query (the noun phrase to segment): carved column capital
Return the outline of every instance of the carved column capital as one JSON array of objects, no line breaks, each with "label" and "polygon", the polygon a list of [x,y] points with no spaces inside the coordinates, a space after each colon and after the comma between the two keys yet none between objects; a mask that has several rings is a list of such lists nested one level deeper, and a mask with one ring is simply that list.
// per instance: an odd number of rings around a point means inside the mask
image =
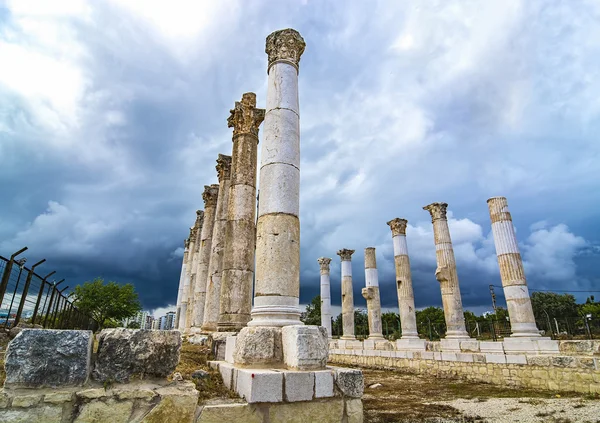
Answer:
[{"label": "carved column capital", "polygon": [[187,237],[184,241],[184,249],[187,250],[189,249],[189,245],[190,239],[188,238]]},{"label": "carved column capital", "polygon": [[188,240],[190,241],[194,241],[196,239],[198,230],[198,227],[194,225],[194,226],[190,228],[190,232]]},{"label": "carved column capital", "polygon": [[219,184],[211,184],[213,185],[203,187],[205,188],[203,193],[202,196],[203,199],[205,204],[205,208],[208,207],[215,207],[217,202],[219,188]]},{"label": "carved column capital", "polygon": [[352,254],[356,251],[354,250],[346,249],[342,249],[337,252],[337,255],[339,255],[341,259],[341,261],[350,261],[351,259]]},{"label": "carved column capital", "polygon": [[196,215],[195,227],[198,228],[202,226],[203,225],[204,215],[204,211],[200,210],[197,210],[196,213],[197,217]]},{"label": "carved column capital", "polygon": [[230,128],[234,128],[233,135],[235,136],[243,134],[251,134],[258,137],[259,126],[263,122],[265,115],[265,109],[256,108],[256,94],[251,92],[247,93],[244,93],[240,102],[235,102],[234,109],[230,109],[230,116],[227,121]]},{"label": "carved column capital", "polygon": [[447,220],[446,214],[448,203],[443,203],[435,202],[423,207],[423,209],[429,211],[430,215],[431,213],[432,222],[436,220]]},{"label": "carved column capital", "polygon": [[301,55],[303,54],[306,44],[299,32],[293,29],[287,29],[279,30],[272,33],[267,37],[265,51],[268,55],[268,70],[276,61],[284,61],[291,64],[298,69]]},{"label": "carved column capital", "polygon": [[219,154],[218,156],[216,168],[218,175],[218,180],[221,181],[224,179],[230,179],[231,171],[232,157],[227,155]]},{"label": "carved column capital", "polygon": [[395,218],[387,222],[387,225],[390,226],[392,232],[392,236],[394,237],[398,235],[406,235],[407,219]]},{"label": "carved column capital", "polygon": [[317,260],[320,265],[320,268],[321,272],[327,272],[327,274],[330,270],[330,263],[332,259],[330,258],[322,257]]}]

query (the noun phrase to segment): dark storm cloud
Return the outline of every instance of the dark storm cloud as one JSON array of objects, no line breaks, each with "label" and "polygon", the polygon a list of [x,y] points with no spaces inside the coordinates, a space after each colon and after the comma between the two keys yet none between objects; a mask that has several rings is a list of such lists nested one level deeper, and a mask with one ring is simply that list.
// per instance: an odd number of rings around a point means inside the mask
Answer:
[{"label": "dark storm cloud", "polygon": [[[147,309],[174,304],[181,262],[175,258],[199,207],[204,184],[216,183],[215,161],[217,154],[231,152],[231,130],[226,127],[229,111],[244,92],[254,91],[264,108],[266,84],[265,35],[286,26],[298,29],[308,44],[300,65],[302,151],[301,174],[301,303],[306,303],[319,293],[318,256],[331,256],[332,300],[335,306],[341,299],[338,248],[353,248],[354,303],[365,307],[360,291],[364,283],[364,247],[376,246],[383,307],[397,308],[391,234],[385,222],[397,216],[409,219],[408,241],[417,307],[441,304],[438,282],[434,279],[435,253],[429,215],[420,207],[433,201],[447,201],[464,306],[478,309],[489,304],[488,284],[500,284],[485,200],[494,195],[507,195],[517,230],[530,286],[549,289],[599,287],[594,265],[600,233],[597,223],[599,166],[598,157],[598,78],[587,77],[597,68],[597,47],[588,42],[593,24],[588,4],[578,9],[549,4],[546,8],[517,1],[478,8],[460,3],[437,8],[392,2],[231,2],[213,3],[75,3],[60,10],[9,2],[0,12],[0,62],[13,64],[0,70],[0,255],[28,244],[30,261],[47,257],[46,269],[55,269],[73,285],[97,276],[135,284]],[[577,28],[568,25],[574,18],[582,22]],[[534,19],[539,24],[533,29],[526,24]]]}]

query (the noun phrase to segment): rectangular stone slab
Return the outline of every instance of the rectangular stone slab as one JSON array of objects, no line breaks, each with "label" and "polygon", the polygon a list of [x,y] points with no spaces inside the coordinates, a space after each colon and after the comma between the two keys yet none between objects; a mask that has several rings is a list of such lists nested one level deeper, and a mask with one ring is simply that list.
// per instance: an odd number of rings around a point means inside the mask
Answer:
[{"label": "rectangular stone slab", "polygon": [[91,331],[67,330],[23,329],[9,344],[6,355],[5,362],[6,376],[5,387],[12,388],[22,388],[80,386],[86,382],[90,373],[93,335]]}]

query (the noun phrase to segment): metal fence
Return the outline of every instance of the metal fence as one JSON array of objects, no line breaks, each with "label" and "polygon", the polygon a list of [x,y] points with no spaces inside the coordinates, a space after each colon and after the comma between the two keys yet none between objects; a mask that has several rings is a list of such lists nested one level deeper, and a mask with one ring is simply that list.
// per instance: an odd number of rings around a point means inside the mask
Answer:
[{"label": "metal fence", "polygon": [[26,251],[27,246],[7,258],[0,256],[0,273],[2,277],[0,284],[0,329],[7,329],[15,326],[20,322],[40,325],[45,328],[60,329],[84,329],[96,331],[98,324],[93,318],[77,309],[69,298],[64,293],[68,286],[60,287],[64,279],[57,282],[48,280],[57,272],[51,272],[42,277],[34,270],[46,261],[45,259],[38,262],[29,268],[25,266],[26,259],[17,259],[19,255]]}]

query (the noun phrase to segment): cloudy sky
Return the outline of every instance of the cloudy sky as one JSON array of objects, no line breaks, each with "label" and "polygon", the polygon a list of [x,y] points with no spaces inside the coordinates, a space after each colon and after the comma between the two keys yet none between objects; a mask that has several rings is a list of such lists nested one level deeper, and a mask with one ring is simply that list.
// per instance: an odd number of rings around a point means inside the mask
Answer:
[{"label": "cloudy sky", "polygon": [[417,307],[442,304],[438,283],[434,278],[435,254],[430,216],[421,207],[435,201],[447,202],[464,306],[479,312],[490,308],[488,284],[500,284],[486,201],[491,195],[508,197],[531,289],[600,290],[600,59],[600,4],[596,1],[301,1],[43,1],[0,1],[0,255],[7,256],[26,244],[30,263],[45,257],[44,271],[55,270],[72,285],[97,277],[136,284],[145,309],[163,309],[175,303],[183,242],[199,208],[204,185],[217,182],[214,166],[217,153],[231,153],[231,129],[226,128],[229,110],[245,91],[255,91],[263,108],[267,91],[265,37],[274,30],[291,27],[302,33],[307,45],[300,66],[301,143],[301,303],[307,303],[319,290],[318,256],[332,256],[332,300],[340,305],[339,248],[356,249],[353,264],[356,306],[365,306],[359,291],[364,284],[364,247],[376,246],[383,306],[396,308],[391,232],[385,222],[397,216],[409,219],[408,239]]}]

